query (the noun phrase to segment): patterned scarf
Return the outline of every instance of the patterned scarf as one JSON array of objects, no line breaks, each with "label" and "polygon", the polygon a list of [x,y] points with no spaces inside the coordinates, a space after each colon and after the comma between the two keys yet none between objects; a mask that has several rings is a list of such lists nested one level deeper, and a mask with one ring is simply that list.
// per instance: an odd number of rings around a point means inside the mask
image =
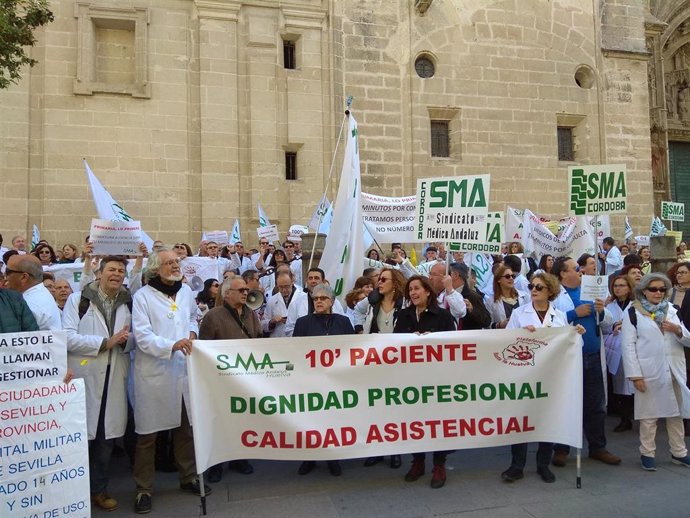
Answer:
[{"label": "patterned scarf", "polygon": [[633,304],[637,310],[644,315],[650,316],[655,321],[661,330],[662,324],[666,318],[669,306],[669,302],[665,300],[656,305],[651,304],[646,298],[642,298],[635,301]]}]

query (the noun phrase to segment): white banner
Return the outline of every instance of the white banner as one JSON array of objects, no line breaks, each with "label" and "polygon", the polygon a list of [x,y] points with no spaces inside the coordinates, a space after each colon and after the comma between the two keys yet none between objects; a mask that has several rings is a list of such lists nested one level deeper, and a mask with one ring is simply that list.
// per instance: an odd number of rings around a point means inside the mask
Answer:
[{"label": "white banner", "polygon": [[525,250],[523,254],[527,257],[531,256],[536,259],[545,254],[550,254],[557,257],[566,256],[577,258],[584,253],[596,255],[593,233],[593,228],[583,217],[571,218],[566,226],[556,235],[546,225],[541,222],[539,217],[526,209],[523,221],[523,230],[522,243]]},{"label": "white banner", "polygon": [[[525,210],[508,207],[506,214],[506,242],[515,241],[522,242],[524,217]],[[593,229],[598,220],[597,240],[599,245],[601,245],[605,237],[611,236],[610,219],[608,215],[600,215],[596,221],[594,217],[586,217]],[[553,233],[557,235],[567,227],[572,218],[566,217],[554,220],[537,214],[531,213],[545,226]]]},{"label": "white banner", "polygon": [[366,228],[374,239],[379,243],[409,243],[415,241],[414,230],[416,196],[398,197],[384,197],[362,192],[361,196],[363,221]]},{"label": "white banner", "polygon": [[199,473],[218,463],[232,459],[321,460],[428,451],[487,447],[535,441],[557,442],[581,448],[582,424],[581,338],[572,327],[540,329],[533,333],[521,330],[443,332],[425,335],[385,334],[212,341],[196,341],[188,366],[197,468]]},{"label": "white banner", "polygon": [[221,247],[226,246],[229,242],[229,236],[227,231],[221,230],[216,230],[212,231],[205,231],[204,234],[207,241],[212,241],[216,243]]},{"label": "white banner", "polygon": [[206,281],[208,279],[214,279],[219,280],[219,268],[217,260],[209,257],[187,257],[181,261],[180,267],[182,273],[189,283],[194,276],[200,277],[202,281]]},{"label": "white banner", "polygon": [[130,221],[96,219],[92,219],[89,236],[90,243],[93,243],[93,255],[142,255],[138,247],[142,241],[141,225],[139,221],[129,220]]},{"label": "white banner", "polygon": [[64,331],[39,331],[35,332],[10,333],[0,334],[0,387],[14,387],[24,383],[41,383],[62,380],[67,372],[67,354],[66,337]]},{"label": "white banner", "polygon": [[[57,264],[49,266],[44,266],[43,269],[46,272],[51,272],[54,276],[56,280],[61,279],[68,280],[73,291],[74,292],[80,291],[80,283],[84,264],[82,261],[73,263]],[[134,266],[136,259],[129,259],[127,263],[127,269],[128,275],[124,281],[124,285],[127,286],[129,282],[129,274]],[[148,259],[144,257],[142,267],[145,269]]]},{"label": "white banner", "polygon": [[22,382],[0,385],[0,452],[0,517],[55,517],[84,518],[91,517],[88,452],[88,443],[84,384],[81,378],[67,384],[57,381],[39,384]]}]

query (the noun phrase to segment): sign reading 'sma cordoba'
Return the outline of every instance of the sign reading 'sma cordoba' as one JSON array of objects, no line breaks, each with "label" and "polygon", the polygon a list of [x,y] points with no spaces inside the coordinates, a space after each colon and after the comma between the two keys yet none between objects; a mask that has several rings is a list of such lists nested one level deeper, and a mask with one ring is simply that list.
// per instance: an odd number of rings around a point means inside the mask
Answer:
[{"label": "sign reading 'sma cordoba'", "polygon": [[569,191],[570,195],[569,214],[577,216],[591,216],[603,214],[627,214],[627,206],[626,166],[622,164],[610,164],[608,165],[574,166],[568,167]]},{"label": "sign reading 'sma cordoba'", "polygon": [[470,176],[419,179],[417,186],[417,199],[415,229],[415,237],[418,242],[437,241],[482,244],[486,242],[486,228],[490,181],[490,175],[474,175]]}]

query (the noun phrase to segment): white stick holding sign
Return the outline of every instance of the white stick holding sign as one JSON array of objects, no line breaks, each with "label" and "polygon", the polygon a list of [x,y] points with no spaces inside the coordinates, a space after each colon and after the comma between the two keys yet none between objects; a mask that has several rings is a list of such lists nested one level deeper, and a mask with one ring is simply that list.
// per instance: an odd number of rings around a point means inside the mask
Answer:
[{"label": "white stick holding sign", "polygon": [[257,228],[257,233],[259,240],[263,239],[267,239],[272,242],[281,240],[278,231],[277,225],[267,225],[269,226],[261,227]]},{"label": "white stick holding sign", "polygon": [[112,220],[92,219],[90,231],[90,240],[93,244],[93,255],[142,255],[138,245],[142,242],[141,226],[139,221],[128,221]]},{"label": "white stick holding sign", "polygon": [[580,296],[581,300],[593,301],[597,299],[606,300],[609,294],[608,285],[608,275],[582,275],[581,280],[581,292]]}]

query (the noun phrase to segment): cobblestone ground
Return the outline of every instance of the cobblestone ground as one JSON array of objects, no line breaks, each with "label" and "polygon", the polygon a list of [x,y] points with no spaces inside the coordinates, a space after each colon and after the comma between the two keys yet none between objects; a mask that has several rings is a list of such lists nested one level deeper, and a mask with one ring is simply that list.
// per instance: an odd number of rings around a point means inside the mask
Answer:
[{"label": "cobblestone ground", "polygon": [[[582,489],[576,489],[575,457],[565,468],[552,468],[558,479],[555,484],[544,484],[537,475],[534,462],[536,447],[531,447],[524,479],[511,484],[500,481],[500,473],[509,466],[509,447],[454,452],[448,459],[448,480],[445,488],[434,490],[429,487],[430,472],[415,483],[404,483],[403,477],[409,465],[410,455],[404,456],[402,468],[391,470],[385,462],[365,469],[361,458],[342,462],[344,474],[338,478],[330,476],[324,463],[319,463],[316,470],[305,476],[297,476],[298,462],[254,461],[255,473],[248,476],[226,471],[221,482],[213,485],[213,494],[207,498],[208,517],[225,517],[279,518],[283,517],[338,518],[388,517],[405,518],[441,516],[445,517],[482,518],[626,517],[685,518],[690,516],[690,505],[686,497],[690,481],[690,469],[671,464],[663,423],[657,437],[657,472],[645,472],[640,468],[636,426],[633,432],[612,433],[617,419],[609,418],[607,425],[609,450],[623,458],[621,466],[607,466],[582,456]],[[157,473],[151,517],[195,517],[200,515],[199,499],[182,493],[178,489],[176,474]],[[113,517],[135,516],[133,510],[134,488],[127,459],[122,458],[114,460],[110,492],[120,503],[120,509],[107,515]],[[103,511],[93,510],[93,517],[106,516]]]}]

